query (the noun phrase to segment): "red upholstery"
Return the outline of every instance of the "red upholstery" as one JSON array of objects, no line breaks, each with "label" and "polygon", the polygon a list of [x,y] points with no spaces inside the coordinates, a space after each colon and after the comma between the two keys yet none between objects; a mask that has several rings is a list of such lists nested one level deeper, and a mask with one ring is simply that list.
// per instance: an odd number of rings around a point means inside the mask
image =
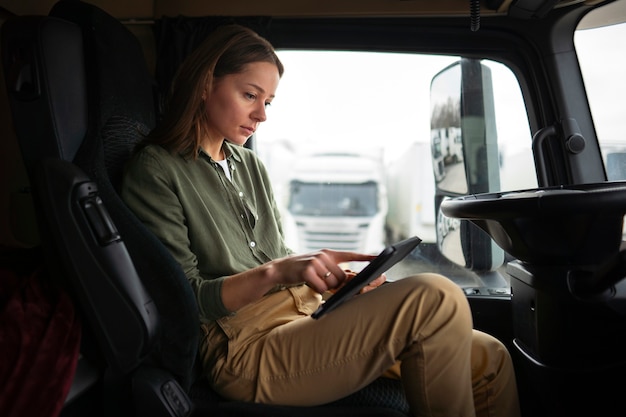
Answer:
[{"label": "red upholstery", "polygon": [[22,275],[7,269],[0,269],[0,388],[0,416],[42,416],[55,417],[59,415],[73,380],[78,358],[81,334],[80,324],[69,296],[62,290],[48,282],[46,273],[39,269],[31,274]]}]

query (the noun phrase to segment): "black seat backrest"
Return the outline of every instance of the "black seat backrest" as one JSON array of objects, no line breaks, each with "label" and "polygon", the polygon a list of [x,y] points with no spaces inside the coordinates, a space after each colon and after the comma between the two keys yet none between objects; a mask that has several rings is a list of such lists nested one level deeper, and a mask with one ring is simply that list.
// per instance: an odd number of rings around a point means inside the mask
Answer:
[{"label": "black seat backrest", "polygon": [[[88,124],[86,83],[84,67],[82,38],[79,30],[76,26],[63,21],[34,16],[9,19],[3,25],[2,48],[6,82],[16,131],[27,170],[32,173],[33,164],[45,157],[57,157],[61,159],[73,161],[86,133]],[[35,121],[33,115],[38,115]]]},{"label": "black seat backrest", "polygon": [[[46,244],[63,262],[56,269],[68,276],[99,340],[108,362],[115,373],[126,374],[145,362],[169,371],[186,390],[190,386],[198,340],[198,313],[194,295],[180,267],[165,248],[126,207],[116,192],[124,162],[135,144],[154,125],[155,115],[153,85],[137,39],[118,21],[94,6],[78,1],[61,1],[54,6],[48,17],[22,17],[9,20],[3,26],[3,62],[16,132],[32,186],[38,190],[37,211],[41,214]],[[53,217],[63,211],[68,217]],[[109,286],[109,291],[102,291],[102,285]]]},{"label": "black seat backrest", "polygon": [[[103,181],[110,182],[117,191],[121,181],[123,165],[129,157],[136,142],[154,127],[156,116],[155,84],[149,71],[140,45],[136,37],[122,24],[114,18],[100,9],[84,2],[68,0],[56,3],[50,11],[50,16],[73,22],[80,26],[83,32],[86,74],[90,114],[88,140],[84,142],[83,147],[75,162],[95,177],[106,174]],[[105,170],[100,166],[103,162]]]},{"label": "black seat backrest", "polygon": [[[41,227],[49,260],[60,260],[54,264],[55,272],[70,280],[78,299],[83,300],[82,310],[91,322],[96,323],[95,332],[108,363],[118,372],[126,372],[134,368],[147,353],[158,324],[158,317],[152,301],[141,285],[134,285],[138,278],[125,246],[102,206],[96,185],[82,172],[69,164],[54,164],[50,161],[71,161],[75,157],[87,130],[87,103],[84,78],[82,37],[79,28],[68,22],[57,19],[30,17],[25,19],[8,21],[3,27],[3,47],[11,104],[14,110],[14,119],[21,149],[33,185],[37,192]],[[118,271],[107,270],[107,266],[113,258]],[[66,66],[70,62],[76,68],[69,72]],[[34,114],[45,116],[33,121]]]},{"label": "black seat backrest", "polygon": [[136,142],[155,125],[156,112],[155,88],[140,45],[136,37],[119,21],[95,6],[79,1],[68,0],[56,3],[50,12],[50,16],[64,19],[80,26],[83,33],[90,114],[87,135],[74,161],[92,177],[98,185],[101,196],[122,236],[143,284],[148,288],[160,314],[160,333],[152,356],[157,364],[171,372],[186,390],[191,384],[199,334],[199,316],[194,294],[181,268],[162,244],[134,215],[121,200],[117,191],[122,174],[123,165],[129,157]]}]

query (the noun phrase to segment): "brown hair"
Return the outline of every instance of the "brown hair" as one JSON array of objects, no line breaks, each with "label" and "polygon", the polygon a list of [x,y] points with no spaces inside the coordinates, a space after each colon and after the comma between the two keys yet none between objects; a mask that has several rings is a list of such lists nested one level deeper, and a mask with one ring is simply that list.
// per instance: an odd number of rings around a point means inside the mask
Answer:
[{"label": "brown hair", "polygon": [[216,79],[228,75],[242,72],[247,64],[258,62],[268,62],[276,65],[281,77],[284,69],[271,44],[265,39],[252,30],[235,23],[219,27],[206,38],[185,60],[178,70],[173,81],[167,106],[160,123],[148,136],[142,144],[151,143],[158,144],[173,153],[178,153],[187,158],[197,158],[200,147],[200,140],[206,133],[208,121],[203,98],[204,91],[209,94]]}]

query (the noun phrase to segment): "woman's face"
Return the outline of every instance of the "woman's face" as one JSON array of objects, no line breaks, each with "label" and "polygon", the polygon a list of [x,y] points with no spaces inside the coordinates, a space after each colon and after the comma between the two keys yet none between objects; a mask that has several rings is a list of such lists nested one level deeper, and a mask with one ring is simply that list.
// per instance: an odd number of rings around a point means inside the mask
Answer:
[{"label": "woman's face", "polygon": [[235,144],[243,145],[256,130],[261,122],[266,121],[266,108],[273,100],[280,78],[278,70],[274,64],[266,62],[257,62],[246,65],[241,73],[225,75],[214,83],[211,93],[206,101],[206,110],[208,114],[210,139],[215,140],[225,139]]}]

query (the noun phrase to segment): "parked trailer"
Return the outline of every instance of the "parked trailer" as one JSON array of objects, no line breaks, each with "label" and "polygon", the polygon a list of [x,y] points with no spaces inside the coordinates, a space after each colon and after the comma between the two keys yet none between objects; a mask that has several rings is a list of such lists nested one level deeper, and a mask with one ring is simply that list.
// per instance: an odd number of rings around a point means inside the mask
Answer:
[{"label": "parked trailer", "polygon": [[[442,171],[441,164],[432,161],[430,143],[424,142],[414,142],[398,159],[391,162],[387,169],[388,211],[386,221],[387,236],[389,241],[397,241],[413,235],[419,236],[424,243],[436,243],[434,196],[435,174],[432,166]],[[443,172],[438,172],[441,177]]]}]

